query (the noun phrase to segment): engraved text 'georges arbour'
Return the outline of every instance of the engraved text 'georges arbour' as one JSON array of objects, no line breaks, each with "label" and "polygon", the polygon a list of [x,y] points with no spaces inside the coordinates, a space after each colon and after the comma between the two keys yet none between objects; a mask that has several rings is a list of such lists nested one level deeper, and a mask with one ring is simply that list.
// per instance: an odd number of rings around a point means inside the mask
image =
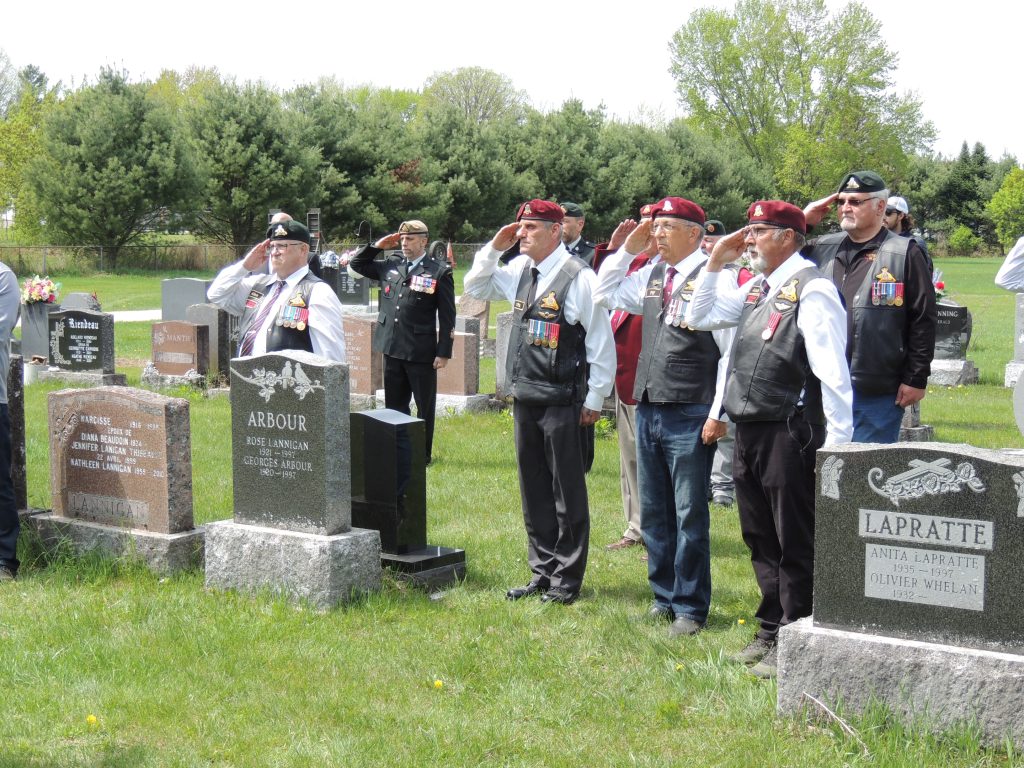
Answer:
[{"label": "engraved text 'georges arbour'", "polygon": [[971,549],[992,550],[994,527],[992,522],[988,521],[953,518],[888,511],[867,510],[862,508],[859,512],[860,518],[859,532],[861,537],[885,539]]}]

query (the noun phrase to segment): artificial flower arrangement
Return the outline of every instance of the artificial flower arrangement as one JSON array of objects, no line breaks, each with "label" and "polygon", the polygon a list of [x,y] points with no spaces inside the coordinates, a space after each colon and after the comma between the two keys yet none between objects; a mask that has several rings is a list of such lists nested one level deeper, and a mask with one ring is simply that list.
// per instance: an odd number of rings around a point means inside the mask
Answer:
[{"label": "artificial flower arrangement", "polygon": [[21,300],[23,304],[40,303],[53,303],[57,300],[57,296],[61,286],[60,283],[56,283],[47,276],[43,277],[36,275],[31,278],[25,280],[22,287],[21,296]]},{"label": "artificial flower arrangement", "polygon": [[933,273],[933,284],[935,291],[936,300],[939,300],[945,297],[945,284],[942,278],[942,272],[936,269]]}]

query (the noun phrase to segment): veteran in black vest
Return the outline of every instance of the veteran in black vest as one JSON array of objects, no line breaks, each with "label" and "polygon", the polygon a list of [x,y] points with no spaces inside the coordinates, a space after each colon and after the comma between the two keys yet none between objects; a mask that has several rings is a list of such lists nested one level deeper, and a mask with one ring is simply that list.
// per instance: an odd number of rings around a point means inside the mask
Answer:
[{"label": "veteran in black vest", "polygon": [[[543,601],[569,605],[577,599],[582,585],[587,561],[590,521],[585,475],[586,450],[585,429],[598,420],[604,399],[611,393],[615,369],[615,350],[608,313],[593,300],[597,277],[587,265],[566,251],[561,238],[564,211],[554,202],[533,199],[520,207],[515,223],[504,226],[477,254],[464,282],[466,294],[481,299],[505,299],[513,302],[513,329],[509,340],[506,374],[513,400],[515,439],[531,580],[527,585],[508,590],[506,597],[514,600],[541,593]],[[506,265],[499,265],[499,257],[518,240],[521,253]]]},{"label": "veteran in black vest", "polygon": [[[735,423],[734,480],[742,534],[748,547],[762,598],[755,614],[761,623],[755,639],[733,659],[751,664],[757,676],[774,676],[776,636],[780,627],[811,614],[813,589],[815,454],[821,445],[848,442],[852,436],[851,393],[846,357],[846,320],[840,297],[832,282],[799,254],[807,231],[802,210],[783,201],[757,201],[748,208],[748,226],[723,238],[716,244],[685,316],[690,326],[707,330],[736,326],[724,405],[729,418]],[[738,288],[724,266],[746,251],[758,276]]]},{"label": "veteran in black vest", "polygon": [[[642,340],[633,393],[636,402],[636,440],[641,530],[648,553],[648,579],[654,596],[649,616],[672,622],[668,632],[671,638],[695,634],[706,624],[711,600],[710,520],[707,493],[707,479],[716,441],[727,432],[721,409],[733,330],[698,331],[688,326],[683,318],[698,276],[708,257],[701,248],[704,236],[705,211],[690,200],[668,196],[651,207],[652,219],[636,226],[616,254],[605,259],[600,269],[597,300],[609,309],[621,309],[643,316]],[[627,277],[628,265],[644,248],[653,233],[659,259]]]},{"label": "veteran in black vest", "polygon": [[218,274],[208,290],[208,301],[240,317],[238,357],[292,349],[305,350],[337,362],[346,362],[341,303],[329,286],[309,273],[308,256],[311,237],[308,229],[298,221],[289,219],[272,224],[265,240],[251,249],[241,261],[226,267]]},{"label": "veteran in black vest", "polygon": [[835,203],[842,232],[813,238],[801,252],[837,285],[844,298],[848,316],[847,356],[853,389],[854,442],[895,443],[898,439],[904,408],[920,401],[925,395],[934,350],[936,310],[930,260],[915,240],[889,232],[884,220],[889,192],[880,176],[872,171],[857,171],[846,175],[835,194],[810,204],[804,211],[809,227],[818,223]]},{"label": "veteran in black vest", "polygon": [[[402,222],[398,230],[361,249],[352,257],[348,268],[366,277],[380,282],[380,309],[373,339],[373,349],[384,355],[385,407],[410,415],[410,399],[415,401],[419,418],[424,419],[426,436],[425,457],[428,464],[432,461],[437,385],[437,370],[446,366],[452,355],[456,311],[453,273],[450,265],[426,255],[428,228],[421,220]],[[403,254],[378,260],[379,253],[400,246]]]}]

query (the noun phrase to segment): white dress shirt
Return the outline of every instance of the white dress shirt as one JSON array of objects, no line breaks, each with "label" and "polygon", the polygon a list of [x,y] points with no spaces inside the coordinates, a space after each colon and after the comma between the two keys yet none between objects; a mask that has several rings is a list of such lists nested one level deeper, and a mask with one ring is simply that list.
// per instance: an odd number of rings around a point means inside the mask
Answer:
[{"label": "white dress shirt", "polygon": [[[574,279],[567,292],[564,308],[565,320],[571,324],[580,323],[586,331],[585,346],[589,366],[588,391],[584,404],[589,410],[600,411],[613,386],[616,361],[615,347],[608,314],[592,299],[598,279],[592,270],[584,269]],[[464,293],[479,299],[503,299],[514,302],[523,271],[536,266],[539,272],[536,295],[541,296],[551,284],[565,261],[572,258],[562,243],[548,256],[537,264],[527,255],[519,255],[506,265],[499,265],[498,261],[503,252],[495,249],[492,241],[480,249],[475,256],[473,266],[464,278]]]},{"label": "white dress shirt", "polygon": [[1009,252],[999,269],[995,278],[995,285],[1008,290],[1018,292],[1024,291],[1024,237],[1021,237]]},{"label": "white dress shirt", "polygon": [[[341,303],[330,287],[324,281],[314,284],[310,295],[308,327],[314,353],[336,362],[346,363],[346,356]],[[243,265],[244,260],[224,268],[216,277],[208,290],[208,300],[236,316],[241,315],[250,292],[254,286],[267,278],[265,274],[251,274]],[[277,298],[254,341],[252,355],[266,354],[266,329],[274,322],[281,307],[294,296],[299,283],[309,270],[305,264],[285,279],[286,285]],[[268,294],[274,290],[274,280],[267,287]]]},{"label": "white dress shirt", "polygon": [[[642,316],[644,299],[651,273],[657,262],[653,261],[630,275],[626,275],[629,265],[637,254],[631,254],[623,247],[605,259],[598,276],[598,287],[594,300],[611,310],[621,309]],[[722,411],[731,348],[735,333],[735,327],[722,327],[712,331],[713,338],[721,353],[717,371],[715,395],[709,412],[712,417],[726,422],[729,418]],[[672,298],[677,297],[685,287],[685,278],[709,258],[700,248],[674,266],[677,272],[672,288]],[[724,270],[723,283],[736,287],[736,273],[732,270]]]},{"label": "white dress shirt", "polygon": [[[820,380],[824,415],[827,423],[826,446],[851,441],[853,432],[852,395],[848,364],[846,359],[847,329],[846,313],[833,282],[825,277],[809,281],[802,291],[796,325],[803,336],[807,356],[812,372]],[[738,287],[719,276],[730,270],[719,272],[702,272],[686,315],[686,322],[693,327],[707,330],[738,325],[751,283]],[[789,279],[799,271],[815,265],[795,252],[767,278],[768,290],[765,297],[769,301]]]}]

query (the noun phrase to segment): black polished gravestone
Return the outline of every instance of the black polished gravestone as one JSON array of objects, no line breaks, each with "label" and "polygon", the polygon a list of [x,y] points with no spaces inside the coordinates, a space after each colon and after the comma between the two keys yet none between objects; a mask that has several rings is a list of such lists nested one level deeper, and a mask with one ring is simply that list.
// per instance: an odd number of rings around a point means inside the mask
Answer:
[{"label": "black polished gravestone", "polygon": [[968,308],[946,301],[936,304],[936,319],[934,357],[929,378],[929,384],[944,386],[964,385],[978,383],[979,373],[973,362],[966,357],[972,331],[972,318]]},{"label": "black polished gravestone", "polygon": [[64,310],[49,314],[49,365],[66,371],[99,372],[113,375],[115,366],[114,347],[114,320],[112,314],[85,310]]},{"label": "black polished gravestone", "polygon": [[351,447],[352,522],[354,526],[378,530],[381,538],[382,564],[416,583],[431,587],[441,586],[465,578],[465,550],[427,545],[426,516],[425,428],[423,420],[389,409],[380,409],[351,413]]},{"label": "black polished gravestone", "polygon": [[360,275],[344,266],[340,266],[339,256],[331,250],[319,255],[321,279],[329,285],[344,305],[368,305],[370,301],[370,294],[371,280]]},{"label": "black polished gravestone", "polygon": [[1024,655],[1024,603],[1021,599],[1021,565],[1024,561],[1024,457],[966,446],[934,443],[909,446],[836,446],[818,451],[819,492],[815,516],[814,624],[821,626]]}]

